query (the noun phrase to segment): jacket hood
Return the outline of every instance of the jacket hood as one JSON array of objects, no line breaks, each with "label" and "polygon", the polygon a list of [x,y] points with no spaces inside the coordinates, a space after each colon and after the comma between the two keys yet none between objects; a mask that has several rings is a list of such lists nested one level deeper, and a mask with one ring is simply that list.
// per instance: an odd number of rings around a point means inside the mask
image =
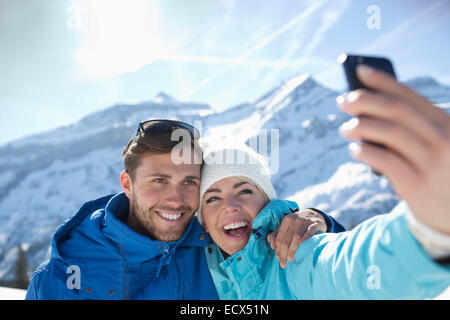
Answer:
[{"label": "jacket hood", "polygon": [[91,201],[84,203],[80,209],[71,217],[66,220],[56,231],[53,236],[51,246],[51,259],[55,259],[64,261],[59,248],[62,243],[69,239],[71,232],[75,229],[90,215],[97,210],[104,208],[108,202],[115,194],[111,194],[101,198]]}]

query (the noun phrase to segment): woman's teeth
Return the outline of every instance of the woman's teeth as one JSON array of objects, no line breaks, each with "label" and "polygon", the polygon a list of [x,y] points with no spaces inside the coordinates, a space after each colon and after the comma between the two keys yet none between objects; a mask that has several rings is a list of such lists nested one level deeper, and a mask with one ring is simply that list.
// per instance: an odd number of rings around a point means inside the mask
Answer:
[{"label": "woman's teeth", "polygon": [[236,229],[242,227],[244,227],[248,225],[248,222],[246,221],[240,221],[238,222],[237,222],[225,225],[224,228],[225,230]]},{"label": "woman's teeth", "polygon": [[230,223],[224,226],[224,231],[227,235],[239,238],[246,234],[248,230],[248,226],[249,222],[247,221],[237,221],[239,222]]}]

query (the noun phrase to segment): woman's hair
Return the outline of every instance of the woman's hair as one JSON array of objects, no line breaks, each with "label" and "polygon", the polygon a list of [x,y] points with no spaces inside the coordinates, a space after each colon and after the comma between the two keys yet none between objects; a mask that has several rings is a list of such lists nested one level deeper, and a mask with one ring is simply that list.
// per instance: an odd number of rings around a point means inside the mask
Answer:
[{"label": "woman's hair", "polygon": [[[170,132],[156,135],[144,134],[139,130],[138,136],[132,136],[123,151],[124,170],[129,173],[131,180],[134,180],[136,170],[140,165],[143,157],[149,154],[163,154],[170,153],[181,142],[172,140],[172,133]],[[191,146],[194,152],[197,153],[200,158],[202,158],[202,151],[196,139],[192,139]],[[203,167],[203,160],[201,164]]]}]

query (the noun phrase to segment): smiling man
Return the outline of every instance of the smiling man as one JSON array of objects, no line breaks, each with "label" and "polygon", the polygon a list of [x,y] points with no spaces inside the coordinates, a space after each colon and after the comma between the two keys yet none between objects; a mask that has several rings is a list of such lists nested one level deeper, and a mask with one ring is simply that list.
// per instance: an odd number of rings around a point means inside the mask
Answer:
[{"label": "smiling man", "polygon": [[126,222],[129,227],[138,232],[151,238],[166,242],[179,240],[191,220],[198,205],[198,198],[196,194],[200,180],[199,165],[192,164],[176,165],[172,162],[170,153],[163,154],[148,154],[143,156],[141,160],[142,164],[138,167],[121,173],[121,183],[124,191],[130,202],[129,214]]},{"label": "smiling man", "polygon": [[192,126],[181,122],[166,120],[153,120],[140,123],[138,130],[125,147],[123,152],[124,170],[119,177],[123,192],[98,199],[84,204],[77,213],[60,227],[53,236],[51,257],[34,272],[27,294],[27,299],[218,299],[204,256],[204,248],[210,241],[208,236],[193,217],[199,204],[199,188],[201,165],[194,161],[195,156],[201,156],[201,151],[195,139],[191,139],[192,158],[190,163],[176,164],[172,159],[172,150],[180,142],[170,139],[175,129],[183,129],[194,138],[199,134]]},{"label": "smiling man", "polygon": [[[123,193],[107,196],[84,204],[75,215],[64,223],[56,232],[52,241],[51,257],[34,272],[27,293],[27,299],[218,299],[217,293],[207,265],[205,251],[211,240],[194,216],[199,204],[199,192],[202,152],[197,143],[199,132],[187,123],[168,120],[149,120],[140,124],[135,136],[130,139],[123,152],[124,170],[119,177]],[[185,134],[182,139],[191,140],[185,149],[175,149],[181,142],[171,140],[176,129],[181,129]],[[182,164],[174,157],[174,153],[185,160]],[[332,219],[318,214],[323,219],[330,219],[327,225],[333,224]],[[305,218],[305,225],[309,225]]]}]

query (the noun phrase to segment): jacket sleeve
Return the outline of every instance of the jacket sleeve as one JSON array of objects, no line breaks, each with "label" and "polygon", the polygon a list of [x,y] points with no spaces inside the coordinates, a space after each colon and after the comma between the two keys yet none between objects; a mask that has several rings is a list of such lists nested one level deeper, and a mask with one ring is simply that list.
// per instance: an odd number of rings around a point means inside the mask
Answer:
[{"label": "jacket sleeve", "polygon": [[[283,218],[287,215],[299,209],[299,208],[296,202],[285,200],[271,200],[262,210],[255,221],[254,220],[254,225],[261,226],[270,231],[274,230],[281,225]],[[327,232],[336,233],[345,231],[345,228],[334,219],[323,211],[315,208],[309,208],[321,214],[324,218],[328,228]],[[272,214],[262,214],[267,211]]]},{"label": "jacket sleeve", "polygon": [[39,280],[39,274],[35,272],[32,277],[29,284],[26,295],[25,300],[38,300],[38,296]]},{"label": "jacket sleeve", "polygon": [[300,299],[420,299],[436,297],[450,285],[450,267],[437,264],[429,257],[409,230],[404,212],[397,212],[378,216],[365,221],[350,231],[335,234],[329,233],[316,235],[304,242],[299,248],[293,262],[288,262],[286,272],[287,282],[291,291]]}]

